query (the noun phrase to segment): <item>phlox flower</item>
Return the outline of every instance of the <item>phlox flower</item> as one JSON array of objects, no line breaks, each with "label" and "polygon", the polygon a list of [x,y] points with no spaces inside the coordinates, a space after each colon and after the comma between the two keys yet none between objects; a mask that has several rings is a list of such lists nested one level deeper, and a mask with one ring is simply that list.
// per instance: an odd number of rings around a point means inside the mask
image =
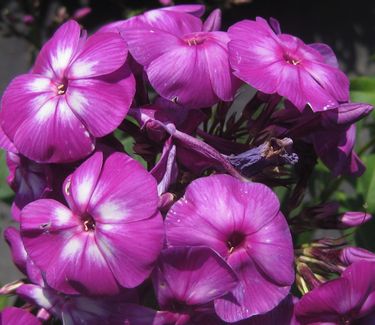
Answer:
[{"label": "phlox flower", "polygon": [[329,281],[316,288],[304,295],[296,306],[296,314],[297,318],[303,324],[316,324],[320,322],[331,324],[354,324],[369,325],[374,324],[375,320],[375,262],[360,261],[353,264],[346,269],[340,278]]},{"label": "phlox flower", "polygon": [[276,33],[273,30],[263,18],[258,17],[255,21],[245,20],[237,23],[229,28],[228,33],[231,39],[228,45],[230,62],[236,76],[258,90],[268,94],[276,93],[291,101],[301,111],[307,104],[315,111],[325,110],[338,104],[349,100],[349,81],[343,72],[339,70],[333,53],[328,46],[321,44],[307,45],[300,39],[292,35]]},{"label": "phlox flower", "polygon": [[47,284],[54,289],[67,293],[75,293],[80,292],[94,295],[117,294],[122,287],[133,288],[145,280],[151,272],[162,247],[164,234],[162,218],[157,210],[158,200],[156,181],[140,164],[122,153],[114,153],[103,162],[103,153],[97,152],[80,166],[65,180],[63,191],[69,208],[57,201],[50,199],[40,199],[29,204],[21,211],[21,235],[26,251],[33,262],[44,272]]},{"label": "phlox flower", "polygon": [[137,62],[143,65],[149,81],[156,91],[165,98],[188,108],[198,108],[209,107],[221,100],[226,101],[232,100],[238,85],[238,81],[232,74],[229,64],[227,45],[229,41],[228,33],[216,31],[220,24],[220,11],[214,11],[204,24],[200,19],[190,14],[181,11],[163,10],[155,10],[144,14],[141,19],[129,25],[121,32],[128,45],[131,54]]},{"label": "phlox flower", "polygon": [[[120,295],[108,297],[89,297],[81,295],[67,295],[50,288],[46,283],[39,268],[35,265],[29,257],[25,249],[18,230],[12,227],[8,227],[5,232],[5,237],[10,247],[13,260],[19,270],[27,276],[28,280],[27,284],[20,283],[16,289],[16,294],[29,303],[35,306],[45,313],[47,313],[47,318],[52,315],[62,320],[64,325],[77,324],[116,324],[110,321],[113,314],[118,314],[123,319],[129,314],[129,310],[137,300],[138,297],[135,290],[122,290]],[[8,324],[22,324],[14,322]],[[130,302],[130,307],[127,306]]]},{"label": "phlox flower", "polygon": [[294,280],[293,261],[293,249],[291,235],[286,221],[280,210],[279,202],[275,194],[264,184],[243,182],[229,175],[215,175],[193,181],[187,188],[184,197],[175,203],[168,213],[165,221],[167,242],[168,247],[185,246],[206,246],[216,251],[234,270],[239,280],[238,285],[227,294],[215,300],[215,309],[220,318],[228,322],[233,322],[248,318],[255,315],[266,313],[275,307],[286,297]]},{"label": "phlox flower", "polygon": [[81,32],[79,24],[74,21],[69,21],[60,27],[53,36],[43,47],[37,58],[34,66],[30,73],[15,78],[7,88],[2,99],[1,108],[1,127],[21,154],[35,161],[42,162],[65,162],[74,161],[85,157],[95,149],[95,138],[104,136],[113,131],[125,117],[133,98],[135,90],[134,79],[124,64],[127,56],[126,45],[121,37],[116,33],[104,33],[96,34],[86,39],[86,34]]}]

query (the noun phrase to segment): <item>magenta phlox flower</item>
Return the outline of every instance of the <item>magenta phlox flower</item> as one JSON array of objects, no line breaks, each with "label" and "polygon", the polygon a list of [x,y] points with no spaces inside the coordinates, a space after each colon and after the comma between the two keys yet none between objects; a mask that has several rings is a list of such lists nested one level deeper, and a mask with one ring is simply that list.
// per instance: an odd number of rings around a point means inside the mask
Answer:
[{"label": "magenta phlox flower", "polygon": [[122,31],[123,36],[127,43],[131,54],[137,62],[143,65],[149,81],[156,91],[163,97],[169,100],[182,105],[187,108],[202,108],[211,106],[221,100],[226,101],[231,101],[239,85],[238,81],[232,74],[229,64],[227,45],[229,41],[228,33],[211,30],[220,26],[219,11],[214,11],[205,25],[198,17],[182,12],[159,10],[155,10],[144,14],[144,21]]},{"label": "magenta phlox flower", "polygon": [[313,324],[321,322],[326,322],[330,324],[356,324],[367,325],[374,324],[375,320],[375,262],[362,261],[353,264],[346,269],[340,278],[329,281],[316,288],[304,295],[296,305],[296,315],[298,320],[303,324]]},{"label": "magenta phlox flower", "polygon": [[81,32],[79,24],[74,21],[69,21],[59,28],[53,36],[43,47],[31,72],[15,78],[7,88],[2,99],[1,114],[1,126],[20,153],[33,160],[41,162],[68,162],[77,160],[85,157],[95,149],[95,138],[102,137],[110,133],[119,125],[126,115],[133,98],[135,90],[134,79],[129,70],[124,64],[127,56],[127,47],[122,38],[117,33],[104,33],[96,34],[86,39],[86,34]]},{"label": "magenta phlox flower", "polygon": [[51,186],[52,174],[50,167],[46,164],[39,164],[19,154],[8,152],[7,155],[7,164],[9,172],[7,179],[8,184],[13,189],[16,194],[11,209],[12,217],[19,222],[21,209],[29,203],[33,201],[47,196],[52,190]]},{"label": "magenta phlox flower", "polygon": [[230,27],[228,31],[231,41],[228,46],[230,62],[236,76],[258,90],[268,94],[276,93],[291,101],[300,111],[308,104],[314,112],[336,107],[338,103],[349,101],[349,81],[343,72],[338,69],[327,46],[319,44],[310,46],[305,44],[297,37],[286,34],[276,34],[263,18],[257,17],[255,21],[245,20],[237,23]]},{"label": "magenta phlox flower", "polygon": [[238,285],[229,293],[215,300],[215,309],[220,318],[228,322],[233,322],[248,318],[252,316],[265,313],[276,307],[287,295],[294,280],[292,240],[288,225],[280,210],[279,202],[276,196],[267,186],[257,183],[243,182],[229,175],[213,175],[193,181],[187,188],[184,197],[175,203],[168,213],[165,222],[168,247],[183,246],[206,246],[215,250],[232,267],[239,279]]},{"label": "magenta phlox flower", "polygon": [[30,258],[44,272],[48,285],[57,290],[67,293],[81,292],[94,295],[117,294],[122,287],[133,288],[145,280],[152,270],[163,244],[164,230],[161,216],[157,210],[158,200],[156,181],[138,162],[121,153],[114,153],[103,162],[102,153],[98,152],[87,160],[65,181],[63,192],[69,208],[54,200],[43,199],[32,202],[21,211],[21,233],[23,242]]},{"label": "magenta phlox flower", "polygon": [[28,311],[21,308],[13,307],[5,307],[0,314],[0,324],[7,325],[15,324],[40,325],[43,323],[40,320]]},{"label": "magenta phlox flower", "polygon": [[237,278],[234,272],[226,263],[226,262],[213,251],[206,247],[177,247],[164,250],[159,258],[159,262],[153,273],[153,281],[154,287],[160,308],[164,311],[170,311],[170,318],[177,318],[176,324],[221,324],[220,319],[216,316],[213,304],[214,300],[224,295],[235,287],[237,283]]},{"label": "magenta phlox flower", "polygon": [[133,290],[122,290],[118,296],[94,298],[76,295],[66,295],[51,288],[46,284],[41,271],[35,265],[29,257],[24,247],[19,231],[12,227],[8,227],[4,234],[6,240],[10,247],[13,260],[16,265],[28,278],[30,284],[22,284],[16,288],[16,294],[28,302],[63,320],[64,324],[77,324],[82,323],[83,319],[86,323],[95,324],[113,324],[109,320],[114,313],[122,312],[128,303],[136,303],[138,299],[137,291]]}]

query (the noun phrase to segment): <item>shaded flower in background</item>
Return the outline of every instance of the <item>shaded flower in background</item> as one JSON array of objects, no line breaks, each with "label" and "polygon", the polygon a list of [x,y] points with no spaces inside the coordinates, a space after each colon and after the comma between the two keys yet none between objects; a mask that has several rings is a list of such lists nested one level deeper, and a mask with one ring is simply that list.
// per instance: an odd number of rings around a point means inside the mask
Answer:
[{"label": "shaded flower in background", "polygon": [[52,172],[50,168],[47,164],[39,164],[21,155],[10,152],[7,153],[7,164],[9,172],[7,179],[9,186],[13,189],[16,194],[11,209],[12,217],[19,222],[21,209],[29,203],[40,198],[45,197],[48,193],[52,191],[51,184]]},{"label": "shaded flower in background", "polygon": [[[20,153],[33,160],[40,162],[67,162],[77,160],[86,156],[95,149],[95,137],[101,137],[113,131],[124,118],[132,101],[135,89],[134,78],[127,69],[119,70],[125,63],[127,52],[126,45],[119,35],[112,33],[104,33],[93,35],[86,40],[86,34],[81,35],[80,26],[74,21],[69,21],[59,28],[51,39],[43,47],[30,74],[21,75],[13,80],[6,90],[2,99],[1,110],[1,126]],[[95,106],[95,110],[90,109]]]},{"label": "shaded flower in background", "polygon": [[40,320],[32,314],[29,312],[23,309],[15,307],[7,307],[1,312],[0,317],[0,323],[5,325],[8,324],[21,324],[36,325],[40,325],[42,324]]},{"label": "shaded flower in background", "polygon": [[277,306],[287,295],[294,280],[293,259],[293,249],[290,232],[286,221],[280,210],[279,201],[273,192],[263,184],[242,182],[228,175],[214,175],[193,181],[187,188],[184,197],[174,204],[168,213],[165,223],[168,247],[183,246],[206,246],[213,249],[224,258],[236,273],[239,279],[238,285],[228,294],[215,301],[215,309],[218,315],[225,321],[234,322],[256,315],[265,313]]},{"label": "shaded flower in background", "polygon": [[303,296],[296,306],[296,317],[304,324],[314,324],[318,322],[325,322],[337,324],[350,324],[360,319],[360,325],[370,325],[375,323],[375,281],[374,277],[375,267],[375,263],[363,261],[353,264],[345,270],[340,278],[325,283]]},{"label": "shaded flower in background", "polygon": [[[83,322],[93,324],[108,324],[112,314],[118,313],[124,317],[122,311],[127,308],[128,303],[136,303],[138,298],[135,290],[123,290],[119,296],[108,297],[94,298],[77,295],[66,295],[51,288],[46,284],[41,272],[30,259],[23,245],[19,231],[9,226],[4,233],[11,250],[13,260],[21,272],[23,272],[31,283],[17,283],[15,287],[16,293],[26,301],[40,308],[37,315],[42,315],[46,321],[52,316],[62,319],[64,324],[79,324]],[[28,323],[15,323],[3,323],[6,324],[30,324]]]},{"label": "shaded flower in background", "polygon": [[220,320],[215,313],[213,301],[231,291],[237,284],[237,278],[230,266],[212,250],[206,247],[175,247],[164,250],[161,254],[158,264],[153,273],[153,282],[157,299],[160,307],[164,312],[164,317],[168,317],[175,320],[176,324],[219,324]]},{"label": "shaded flower in background", "polygon": [[308,104],[313,111],[325,110],[338,104],[349,100],[349,80],[335,65],[331,65],[332,60],[327,62],[325,56],[318,51],[322,48],[306,45],[296,37],[286,34],[276,34],[263,18],[259,17],[254,21],[246,20],[237,23],[230,27],[228,31],[231,41],[228,46],[230,62],[236,76],[262,92],[269,94],[277,93],[291,101],[300,111]]},{"label": "shaded flower in background", "polygon": [[[95,295],[116,294],[123,287],[131,288],[140,284],[151,272],[162,246],[164,231],[161,216],[157,211],[158,199],[155,179],[135,161],[124,154],[116,153],[107,158],[103,164],[102,153],[96,153],[86,161],[70,176],[65,180],[64,193],[69,208],[54,200],[43,199],[32,202],[23,209],[21,215],[21,234],[26,250],[33,261],[45,274],[48,285],[57,290],[67,293],[82,292]],[[138,237],[142,242],[139,246]]]}]

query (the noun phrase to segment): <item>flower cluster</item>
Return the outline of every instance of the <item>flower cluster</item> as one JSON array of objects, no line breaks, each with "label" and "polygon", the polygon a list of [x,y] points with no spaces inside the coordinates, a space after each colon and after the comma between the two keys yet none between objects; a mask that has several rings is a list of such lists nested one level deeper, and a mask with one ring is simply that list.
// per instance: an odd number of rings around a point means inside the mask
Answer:
[{"label": "flower cluster", "polygon": [[[6,285],[0,293],[18,295],[19,307],[7,307],[1,314],[1,324],[128,324],[137,325],[198,324],[301,325],[308,324],[375,324],[375,254],[327,238],[297,247],[293,237],[300,232],[320,228],[340,229],[356,227],[372,217],[362,212],[340,212],[336,201],[298,210],[318,157],[334,175],[361,176],[364,166],[354,151],[355,123],[371,112],[371,105],[349,102],[349,80],[340,69],[333,51],[326,44],[306,44],[297,37],[282,33],[278,21],[259,18],[239,22],[221,32],[221,13],[216,9],[202,21],[205,9],[202,5],[181,5],[152,10],[126,20],[110,23],[90,36],[73,20],[62,25],[42,48],[30,72],[15,78],[8,86],[2,98],[0,116],[0,147],[7,151],[8,181],[15,193],[11,214],[19,226],[7,228],[4,234],[16,265],[26,278]],[[247,89],[246,84],[254,88],[256,93],[243,107],[236,102],[237,95]],[[286,205],[281,205],[275,190],[287,186],[291,193]]]}]

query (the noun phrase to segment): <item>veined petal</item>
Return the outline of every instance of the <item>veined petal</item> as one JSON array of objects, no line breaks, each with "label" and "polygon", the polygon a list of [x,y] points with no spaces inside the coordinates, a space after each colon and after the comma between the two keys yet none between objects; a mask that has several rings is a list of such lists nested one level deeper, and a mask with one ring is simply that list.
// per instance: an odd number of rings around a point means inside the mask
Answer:
[{"label": "veined petal", "polygon": [[156,212],[158,201],[157,187],[155,179],[137,162],[126,155],[121,153],[113,153],[105,162],[99,179],[90,200],[88,211],[97,221],[103,224],[124,224],[148,218]]},{"label": "veined petal", "polygon": [[26,74],[16,77],[9,85],[3,94],[1,105],[1,126],[6,135],[10,138],[11,142],[14,138],[15,134],[25,120],[35,115],[50,99],[55,97],[51,80],[43,76],[32,74]]},{"label": "veined petal", "polygon": [[228,322],[233,322],[248,318],[254,315],[263,314],[271,310],[275,307],[286,297],[290,290],[290,286],[280,286],[270,282],[267,276],[263,273],[259,272],[250,255],[244,250],[240,250],[232,255],[227,261],[238,277],[239,281],[237,287],[228,294],[220,298],[215,301],[215,309],[220,318]]},{"label": "veined petal", "polygon": [[17,149],[4,132],[0,124],[0,149],[13,153],[18,153],[18,151]]},{"label": "veined petal", "polygon": [[34,66],[32,72],[46,76],[50,78],[54,77],[58,78],[62,78],[65,70],[69,65],[75,54],[79,46],[80,36],[81,30],[79,25],[75,20],[70,20],[64,24],[59,28],[48,42],[44,45],[37,58]]},{"label": "veined petal", "polygon": [[20,126],[14,136],[14,143],[21,153],[32,160],[40,162],[68,162],[80,159],[91,153],[94,148],[93,140],[87,131],[84,126],[71,110],[63,96],[58,96],[48,101],[35,112],[35,115],[30,116]]},{"label": "veined petal", "polygon": [[73,174],[69,176],[68,183],[65,184],[64,196],[71,206],[72,210],[81,213],[85,213],[88,204],[92,194],[94,192],[99,176],[101,172],[103,161],[103,156],[101,152],[97,152],[77,168]]},{"label": "veined petal", "polygon": [[208,67],[212,87],[215,93],[221,100],[228,101],[233,99],[236,89],[239,85],[231,71],[231,68],[229,64],[229,58],[227,44],[229,42],[229,38],[226,33],[216,32],[212,32],[204,44],[204,50]]},{"label": "veined petal", "polygon": [[155,213],[152,217],[144,220],[136,221],[126,224],[103,224],[97,223],[97,231],[96,235],[98,247],[103,254],[118,282],[123,286],[128,288],[132,288],[137,286],[149,276],[152,270],[162,248],[164,240],[164,231],[162,218],[159,213]]},{"label": "veined petal", "polygon": [[305,62],[302,67],[334,98],[338,101],[345,102],[349,101],[349,80],[343,72],[338,69],[326,64],[317,62]]},{"label": "veined petal", "polygon": [[155,10],[148,11],[143,14],[144,22],[153,28],[170,33],[179,37],[189,33],[196,32],[200,32],[202,29],[202,21],[197,17],[188,13],[182,11],[170,10],[163,10],[157,9]]},{"label": "veined petal", "polygon": [[98,137],[102,137],[108,134],[118,127],[125,117],[132,102],[135,91],[135,86],[133,77],[127,70],[127,74],[124,74],[124,79],[113,83],[109,81],[96,79],[80,79],[70,81],[66,96],[66,100],[70,108],[79,118],[93,136]]},{"label": "veined petal", "polygon": [[333,67],[338,68],[339,68],[339,64],[335,54],[332,49],[328,45],[321,43],[313,43],[307,45],[309,46],[320,53],[323,57],[325,59],[325,63]]},{"label": "veined petal", "polygon": [[333,322],[338,323],[343,315],[351,311],[352,306],[350,300],[351,299],[349,289],[349,280],[342,278],[333,280],[329,281],[316,288],[303,296],[296,306],[296,311],[297,319],[303,322]]},{"label": "veined petal", "polygon": [[127,55],[127,51],[126,44],[122,37],[116,33],[98,33],[88,38],[82,50],[74,59],[69,68],[67,76],[70,79],[90,78],[93,77],[108,74],[120,68],[125,62]]},{"label": "veined petal", "polygon": [[188,4],[186,5],[180,5],[170,6],[162,8],[160,9],[163,10],[176,11],[188,13],[197,17],[201,17],[204,13],[205,11],[205,7],[204,5],[196,4]]},{"label": "veined petal", "polygon": [[6,241],[10,248],[12,256],[13,261],[20,271],[24,273],[25,274],[27,274],[26,267],[27,257],[27,253],[22,242],[21,238],[20,233],[16,228],[12,227],[8,227],[4,232],[4,236]]},{"label": "veined petal", "polygon": [[62,249],[69,239],[79,228],[79,220],[70,210],[60,203],[54,200],[46,199],[40,199],[29,204],[21,211],[21,236],[27,252],[30,257],[41,270],[45,271],[51,266],[55,256]]},{"label": "veined petal", "polygon": [[96,237],[96,233],[91,232],[77,234],[66,241],[65,245],[61,247],[48,269],[46,275],[47,283],[55,289],[70,294],[75,290],[84,294],[95,295],[113,295],[119,293],[120,288],[100,248],[97,243]]},{"label": "veined petal", "polygon": [[279,212],[276,217],[271,222],[260,229],[249,237],[249,245],[247,249],[250,256],[258,268],[268,276],[270,280],[281,286],[287,286],[292,284],[294,280],[294,273],[293,264],[294,258],[292,240],[289,228],[284,216]]},{"label": "veined petal", "polygon": [[144,66],[148,66],[152,61],[156,59],[163,54],[169,52],[173,50],[177,47],[181,45],[181,40],[177,37],[171,34],[166,31],[156,30],[148,27],[147,29],[128,30],[122,31],[122,34],[126,40],[130,52],[134,58],[137,62]]},{"label": "veined petal", "polygon": [[146,69],[147,75],[151,84],[160,95],[169,100],[173,101],[189,108],[199,108],[208,107],[216,103],[219,99],[213,91],[210,78],[206,56],[199,45],[195,46],[182,45],[169,52],[163,54],[153,61]]},{"label": "veined petal", "polygon": [[172,306],[168,305],[174,301],[178,301],[190,305],[196,305],[205,304],[223,295],[234,288],[237,283],[237,278],[232,270],[223,259],[218,256],[214,251],[206,247],[176,247],[164,250],[161,255],[153,276],[153,282],[158,301],[161,307],[170,310]]}]

